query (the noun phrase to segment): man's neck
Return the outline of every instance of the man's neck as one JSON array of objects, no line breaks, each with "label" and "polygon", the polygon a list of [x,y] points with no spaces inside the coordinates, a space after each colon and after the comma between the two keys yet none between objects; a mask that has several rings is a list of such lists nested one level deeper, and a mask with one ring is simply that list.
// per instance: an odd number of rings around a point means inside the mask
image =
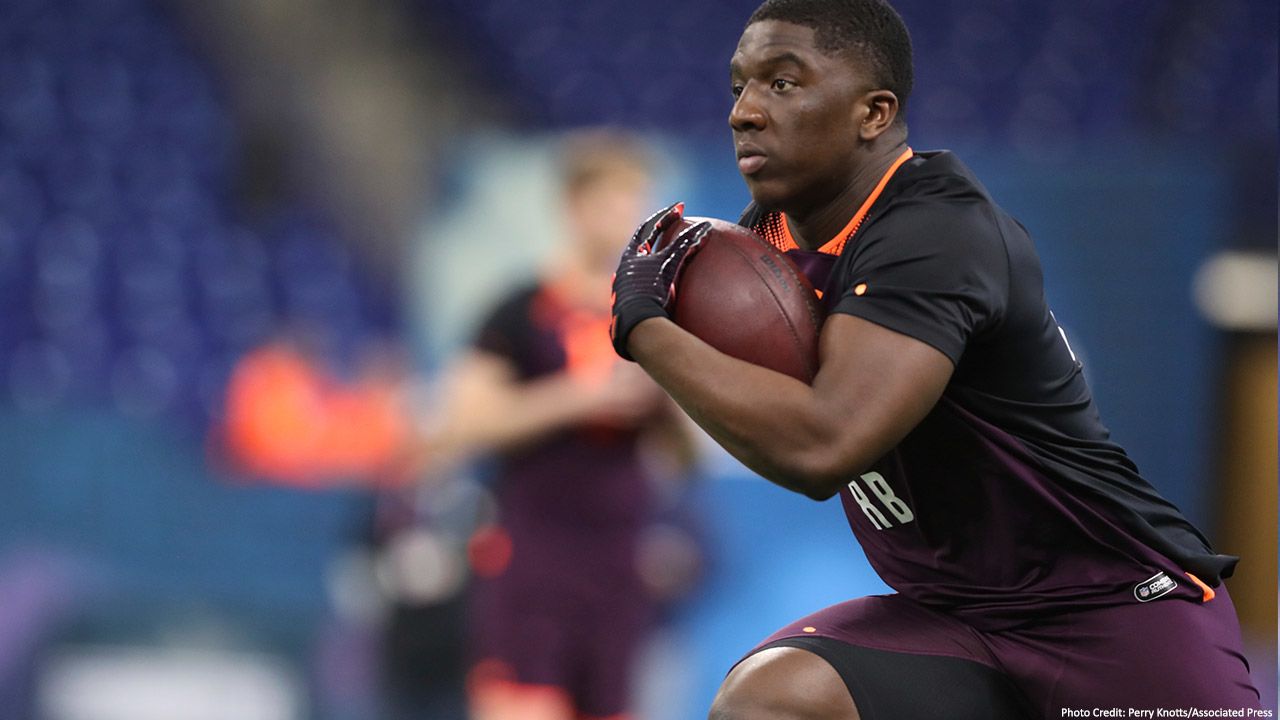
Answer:
[{"label": "man's neck", "polygon": [[892,144],[886,143],[883,149],[877,149],[851,176],[843,189],[839,190],[832,199],[809,210],[786,214],[791,233],[798,246],[806,250],[815,250],[828,242],[846,226],[857,210],[871,194],[881,179],[905,149],[906,143],[904,139]]}]

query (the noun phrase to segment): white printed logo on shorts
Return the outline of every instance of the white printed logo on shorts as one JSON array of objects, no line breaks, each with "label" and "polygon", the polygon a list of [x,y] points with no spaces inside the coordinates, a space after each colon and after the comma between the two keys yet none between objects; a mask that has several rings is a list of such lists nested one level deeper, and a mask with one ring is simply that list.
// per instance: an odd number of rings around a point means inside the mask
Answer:
[{"label": "white printed logo on shorts", "polygon": [[1135,586],[1134,595],[1139,602],[1148,602],[1162,597],[1178,587],[1177,582],[1162,571]]}]

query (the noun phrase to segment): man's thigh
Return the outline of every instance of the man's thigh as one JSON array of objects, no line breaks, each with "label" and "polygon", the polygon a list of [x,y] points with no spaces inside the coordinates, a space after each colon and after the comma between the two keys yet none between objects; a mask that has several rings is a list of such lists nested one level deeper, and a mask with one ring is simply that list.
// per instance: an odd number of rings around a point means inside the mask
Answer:
[{"label": "man's thigh", "polygon": [[1067,614],[1045,620],[1033,627],[986,635],[987,644],[1033,701],[1035,709],[1047,717],[1065,717],[1064,711],[1120,708],[1127,718],[1128,710],[1258,708],[1259,696],[1251,682],[1234,610],[1225,589],[1219,589],[1216,599],[1203,604],[1174,599],[1131,604]]},{"label": "man's thigh", "polygon": [[974,631],[956,620],[897,595],[866,597],[835,605],[791,623],[766,639],[747,658],[768,649],[783,647],[802,649],[816,656],[837,673],[863,720],[908,720],[928,718],[936,720],[1001,720],[1027,717],[1021,697]]}]

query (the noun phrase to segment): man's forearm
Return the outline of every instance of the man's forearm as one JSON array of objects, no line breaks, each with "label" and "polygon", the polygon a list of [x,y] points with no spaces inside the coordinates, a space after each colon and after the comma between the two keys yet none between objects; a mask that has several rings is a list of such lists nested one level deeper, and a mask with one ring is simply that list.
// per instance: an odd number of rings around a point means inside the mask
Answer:
[{"label": "man's forearm", "polygon": [[757,473],[783,487],[817,499],[826,499],[839,488],[840,472],[832,460],[828,438],[838,426],[811,387],[789,376],[727,356],[663,318],[642,321],[632,332],[628,348],[635,359],[703,429],[735,457]]},{"label": "man's forearm", "polygon": [[489,389],[453,399],[448,421],[439,438],[442,445],[454,453],[464,455],[478,452],[499,451],[540,439],[550,433],[579,421],[585,414],[585,404],[579,400],[581,393],[572,385],[575,381],[565,374],[557,374],[520,386]]}]

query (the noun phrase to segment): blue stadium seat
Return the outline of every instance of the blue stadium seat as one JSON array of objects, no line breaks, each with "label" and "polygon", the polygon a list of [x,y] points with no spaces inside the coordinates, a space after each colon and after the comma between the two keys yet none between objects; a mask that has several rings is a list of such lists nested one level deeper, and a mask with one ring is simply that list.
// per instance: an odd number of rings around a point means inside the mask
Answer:
[{"label": "blue stadium seat", "polygon": [[[1034,148],[1052,137],[1059,146],[1065,141],[1161,126],[1180,132],[1192,132],[1204,115],[1185,110],[1207,100],[1246,99],[1247,110],[1231,120],[1269,128],[1275,107],[1275,71],[1262,74],[1241,69],[1275,67],[1275,4],[1266,0],[1236,0],[1195,6],[1189,14],[1178,5],[1084,0],[1068,3],[1029,3],[1012,0],[900,0],[895,3],[913,32],[919,93],[912,110],[913,124],[925,135],[935,132],[952,140],[1009,142]],[[722,86],[728,58],[755,0],[695,3],[626,3],[614,0],[579,5],[559,1],[533,4],[504,0],[468,3],[457,0],[417,0],[424,22],[440,22],[464,37],[489,75],[502,84],[532,123],[565,127],[611,122],[674,131],[722,132],[729,105]],[[1145,101],[1138,87],[1156,78],[1135,76],[1133,68],[1159,76],[1163,67],[1176,74],[1166,85],[1186,89],[1192,96],[1169,95],[1163,104]],[[1194,37],[1192,46],[1169,46],[1166,38]]]}]

